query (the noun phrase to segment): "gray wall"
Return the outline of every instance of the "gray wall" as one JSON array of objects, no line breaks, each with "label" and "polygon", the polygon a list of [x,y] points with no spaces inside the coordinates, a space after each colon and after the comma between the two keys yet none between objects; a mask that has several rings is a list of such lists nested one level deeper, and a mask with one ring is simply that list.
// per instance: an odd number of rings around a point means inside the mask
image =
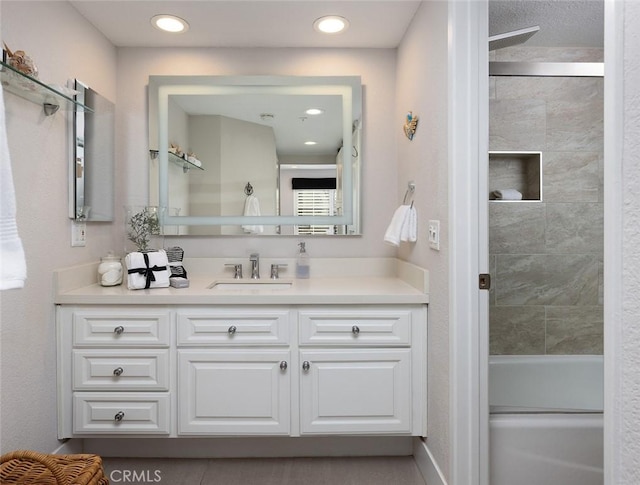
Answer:
[{"label": "gray wall", "polygon": [[[602,78],[553,78],[493,77],[490,83],[490,150],[542,151],[542,202],[491,202],[489,207],[490,227],[490,259],[493,287],[490,297],[490,350],[492,354],[601,354],[603,350],[602,268],[603,264],[603,94],[604,82]],[[494,52],[496,61],[602,61],[602,51],[598,49],[558,49],[515,47]]]}]

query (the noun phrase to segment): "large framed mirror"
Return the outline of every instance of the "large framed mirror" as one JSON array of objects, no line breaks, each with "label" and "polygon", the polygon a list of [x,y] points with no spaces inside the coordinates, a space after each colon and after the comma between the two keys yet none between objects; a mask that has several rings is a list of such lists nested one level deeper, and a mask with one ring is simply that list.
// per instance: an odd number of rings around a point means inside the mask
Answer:
[{"label": "large framed mirror", "polygon": [[250,76],[149,76],[150,205],[161,207],[165,233],[176,235],[360,235],[360,190],[362,93],[360,77]]}]

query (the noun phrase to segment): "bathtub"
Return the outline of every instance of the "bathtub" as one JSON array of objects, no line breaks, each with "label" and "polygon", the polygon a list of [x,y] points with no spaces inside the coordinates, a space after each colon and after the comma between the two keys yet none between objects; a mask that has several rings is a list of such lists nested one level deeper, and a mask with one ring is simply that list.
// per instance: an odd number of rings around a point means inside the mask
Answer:
[{"label": "bathtub", "polygon": [[491,356],[489,364],[490,446],[490,485],[603,485],[603,356],[542,356]]}]

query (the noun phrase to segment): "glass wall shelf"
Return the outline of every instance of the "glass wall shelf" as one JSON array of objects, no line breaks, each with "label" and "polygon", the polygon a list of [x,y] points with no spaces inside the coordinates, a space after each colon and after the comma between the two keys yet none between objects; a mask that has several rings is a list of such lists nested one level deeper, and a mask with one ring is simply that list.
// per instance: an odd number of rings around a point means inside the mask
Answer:
[{"label": "glass wall shelf", "polygon": [[[200,170],[204,171],[204,168],[190,161],[186,158],[178,156],[172,152],[168,152],[168,157],[169,161],[182,166],[185,173],[192,168],[196,168]],[[159,154],[158,150],[150,150],[151,159],[157,159]]]},{"label": "glass wall shelf", "polygon": [[37,104],[42,104],[46,115],[52,115],[60,109],[68,111],[75,111],[93,112],[93,110],[56,89],[43,83],[39,80],[25,74],[17,70],[5,62],[0,61],[0,77],[3,89]]}]

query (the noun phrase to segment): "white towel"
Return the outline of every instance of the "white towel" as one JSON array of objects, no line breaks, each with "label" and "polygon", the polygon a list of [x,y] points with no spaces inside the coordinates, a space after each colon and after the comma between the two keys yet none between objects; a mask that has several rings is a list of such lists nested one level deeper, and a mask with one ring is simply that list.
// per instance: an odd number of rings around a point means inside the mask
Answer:
[{"label": "white towel", "polygon": [[417,213],[415,207],[411,206],[408,210],[405,220],[401,230],[401,235],[400,240],[404,242],[415,242],[417,239]]},{"label": "white towel", "polygon": [[515,189],[499,189],[492,192],[493,197],[498,200],[522,200],[523,196],[522,193]]},{"label": "white towel", "polygon": [[150,252],[133,252],[126,255],[125,260],[128,272],[128,289],[161,288],[169,287],[170,270],[168,264],[168,259],[165,250],[159,250]]},{"label": "white towel", "polygon": [[[244,216],[261,216],[259,201],[257,197],[253,195],[250,195],[245,199]],[[242,228],[246,233],[258,234],[264,231],[263,225],[243,225]]]},{"label": "white towel", "polygon": [[18,233],[16,217],[16,202],[6,128],[4,103],[2,89],[0,84],[0,290],[23,288],[26,280],[26,261],[21,239]]},{"label": "white towel", "polygon": [[406,224],[411,207],[408,205],[402,205],[397,208],[395,212],[384,236],[384,242],[385,242],[394,246],[399,246],[402,236],[402,231]]}]

